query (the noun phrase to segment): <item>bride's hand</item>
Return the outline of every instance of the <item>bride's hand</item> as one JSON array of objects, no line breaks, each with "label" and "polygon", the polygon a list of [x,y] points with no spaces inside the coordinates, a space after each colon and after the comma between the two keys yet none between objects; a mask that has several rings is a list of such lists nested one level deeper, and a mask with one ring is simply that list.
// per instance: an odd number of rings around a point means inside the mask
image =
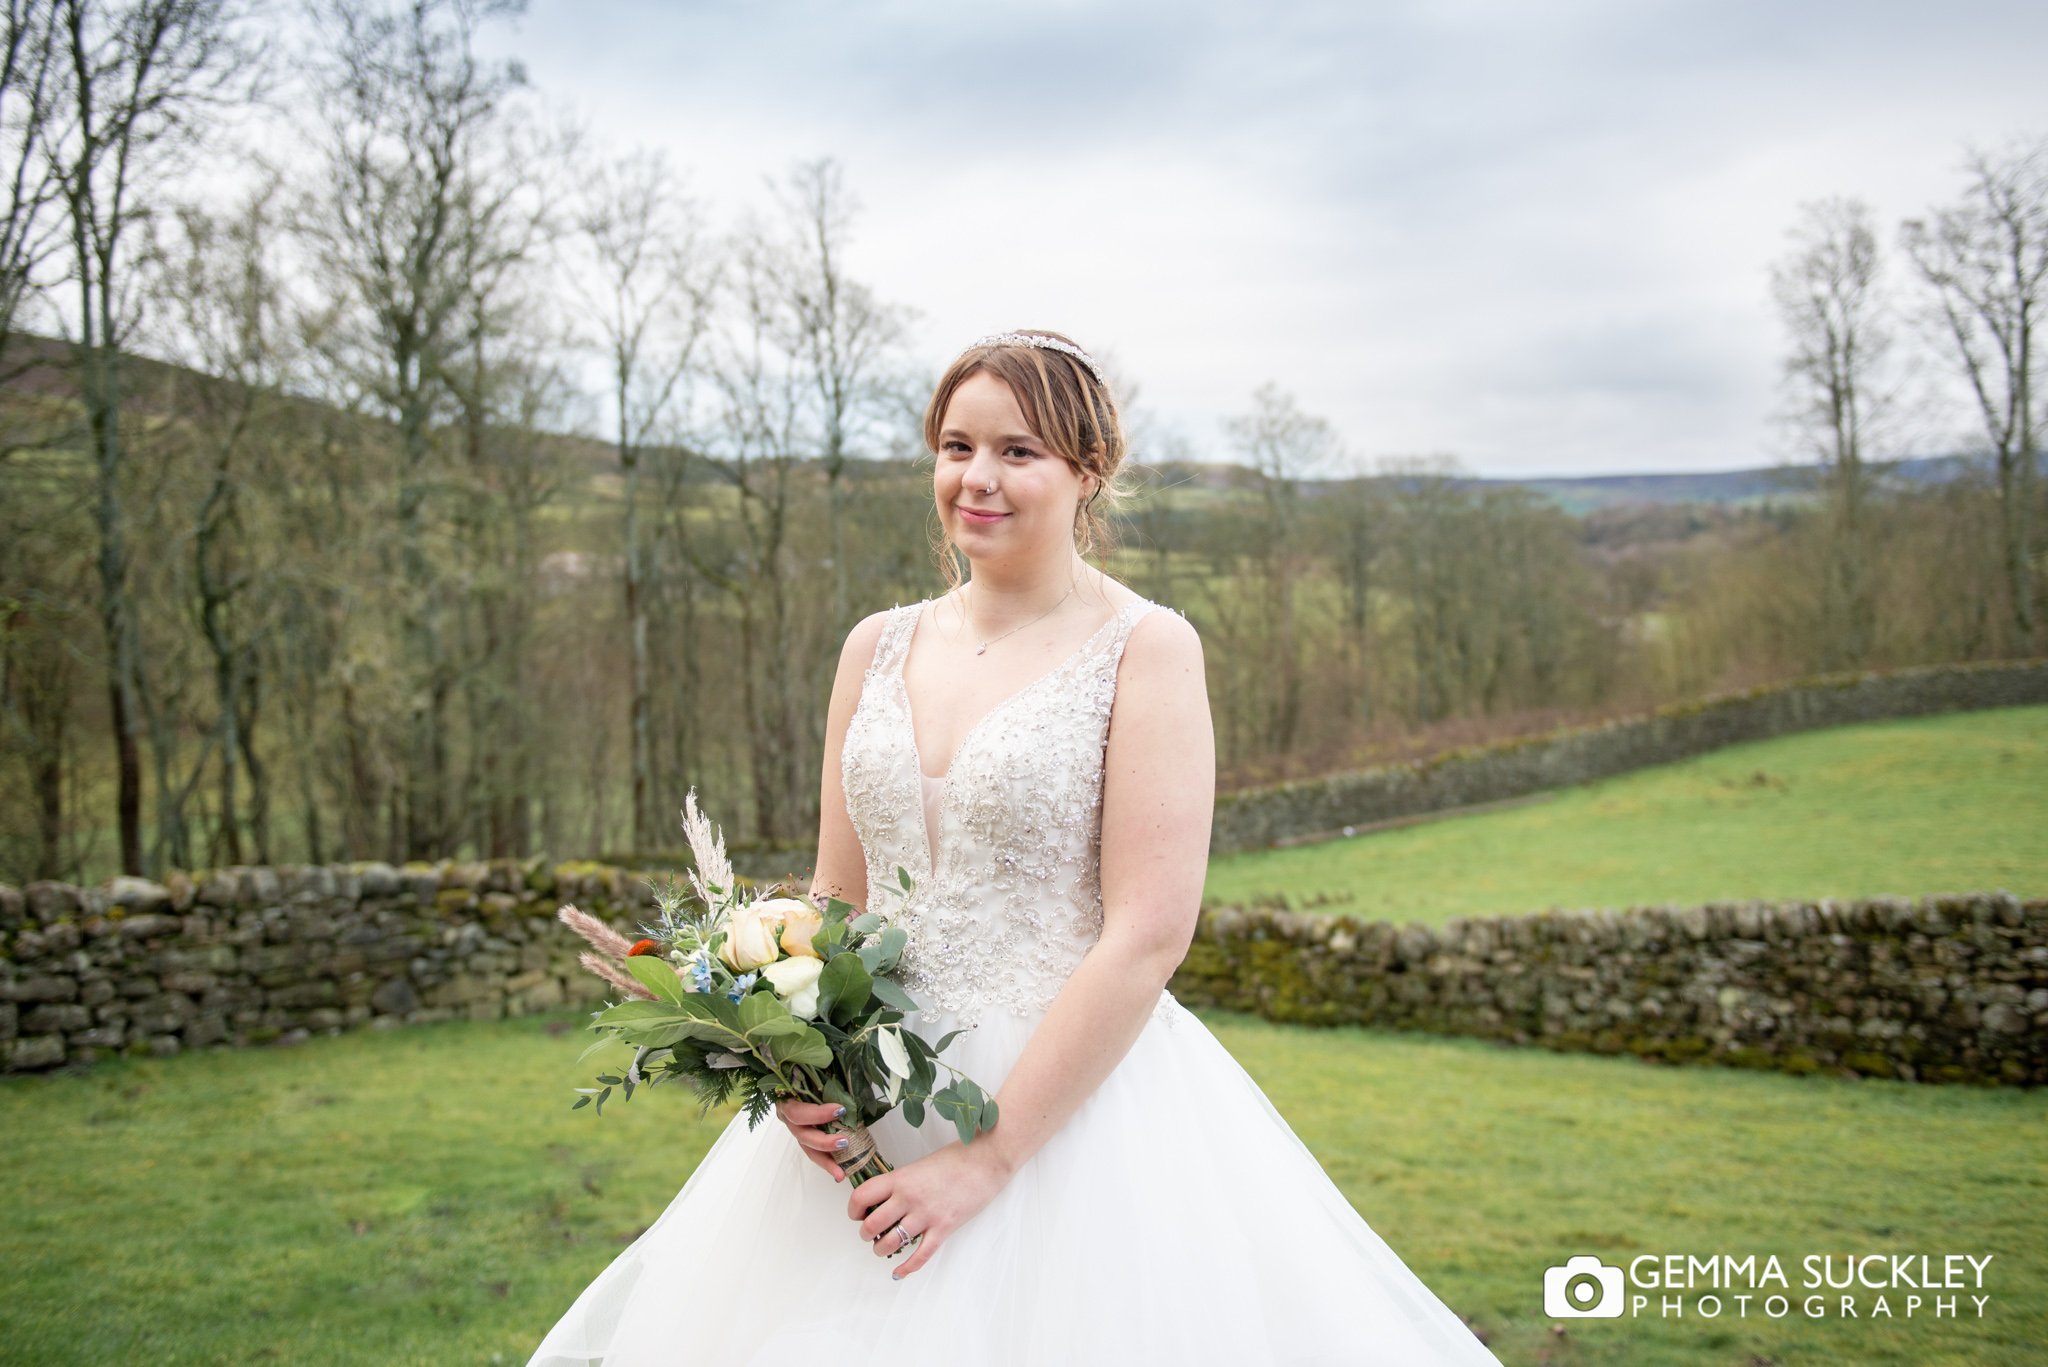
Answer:
[{"label": "bride's hand", "polygon": [[831,1103],[809,1103],[786,1099],[775,1102],[776,1111],[809,1160],[831,1175],[835,1181],[843,1180],[844,1172],[829,1154],[837,1149],[846,1136],[820,1128],[836,1118],[843,1108]]},{"label": "bride's hand", "polygon": [[1007,1179],[989,1159],[984,1145],[970,1146],[954,1141],[908,1164],[865,1181],[850,1192],[848,1211],[877,1256],[891,1256],[900,1248],[901,1232],[890,1232],[900,1219],[910,1233],[923,1236],[915,1251],[893,1274],[898,1280],[918,1270],[957,1229],[985,1207],[1001,1191]]}]

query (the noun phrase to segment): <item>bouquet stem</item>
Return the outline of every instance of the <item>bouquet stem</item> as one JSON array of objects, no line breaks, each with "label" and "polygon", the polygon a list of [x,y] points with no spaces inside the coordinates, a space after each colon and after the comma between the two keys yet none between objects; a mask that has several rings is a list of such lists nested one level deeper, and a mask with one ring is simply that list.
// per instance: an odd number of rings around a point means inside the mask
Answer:
[{"label": "bouquet stem", "polygon": [[828,1125],[826,1129],[847,1134],[850,1140],[848,1148],[834,1155],[836,1161],[846,1175],[849,1187],[857,1187],[868,1180],[894,1169],[881,1153],[870,1130],[862,1122],[841,1120]]}]

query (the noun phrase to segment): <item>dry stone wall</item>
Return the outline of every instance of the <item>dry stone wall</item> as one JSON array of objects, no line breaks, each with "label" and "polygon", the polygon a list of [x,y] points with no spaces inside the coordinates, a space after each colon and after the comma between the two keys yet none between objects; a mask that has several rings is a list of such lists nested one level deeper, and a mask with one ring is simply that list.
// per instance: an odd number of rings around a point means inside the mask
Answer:
[{"label": "dry stone wall", "polygon": [[[1284,1022],[1372,1025],[1663,1059],[1926,1080],[2035,1085],[2048,1079],[2048,902],[1997,892],[1922,898],[1661,907],[1455,920],[1440,929],[1264,908],[1208,907],[1171,989],[1187,1004],[1247,1010]],[[226,869],[157,883],[123,877],[97,889],[48,882],[0,889],[0,1070],[34,1070],[88,1062],[115,1052],[165,1055],[200,1046],[295,1042],[313,1033],[597,1006],[608,990],[576,962],[583,945],[553,915],[568,900],[628,931],[653,916],[646,876],[605,865],[467,864]]]},{"label": "dry stone wall", "polygon": [[504,861],[486,864],[241,868],[172,876],[162,884],[124,877],[92,890],[54,882],[0,889],[0,1065],[15,1071],[88,1061],[114,1051],[168,1055],[199,1045],[295,1042],[313,1033],[465,1018],[482,1020],[603,1001],[605,987],[576,962],[583,945],[553,915],[568,900],[625,927],[651,915],[652,899],[643,881],[621,869],[585,865],[545,866]]},{"label": "dry stone wall", "polygon": [[1453,919],[1440,929],[1255,907],[1210,909],[1172,987],[1183,1002],[1251,1011],[1279,1021],[1380,1026],[1681,1062],[1702,1061],[1803,1073],[1822,1071],[1921,1081],[2036,1085],[2048,1080],[2048,901],[1992,892],[1938,896],[1549,912],[1521,917]]}]

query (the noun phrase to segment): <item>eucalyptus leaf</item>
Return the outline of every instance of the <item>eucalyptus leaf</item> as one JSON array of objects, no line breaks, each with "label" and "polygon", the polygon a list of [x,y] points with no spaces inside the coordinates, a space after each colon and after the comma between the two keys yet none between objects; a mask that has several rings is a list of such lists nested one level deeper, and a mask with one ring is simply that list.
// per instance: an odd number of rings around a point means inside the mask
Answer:
[{"label": "eucalyptus leaf", "polygon": [[675,1003],[668,1001],[651,1001],[639,999],[634,999],[611,1006],[595,1016],[596,1024],[603,1026],[616,1025],[649,1018],[666,1018],[673,1014]]},{"label": "eucalyptus leaf", "polygon": [[775,1040],[774,1049],[779,1059],[821,1068],[830,1065],[834,1059],[833,1053],[823,1036],[806,1025],[801,1034]]},{"label": "eucalyptus leaf", "polygon": [[916,1011],[920,1006],[901,985],[892,978],[878,975],[872,978],[871,990],[874,997],[889,1006],[904,1011]]},{"label": "eucalyptus leaf", "polygon": [[629,956],[624,962],[627,972],[662,1001],[679,1004],[685,995],[681,981],[674,966],[667,961],[651,955]]},{"label": "eucalyptus leaf", "polygon": [[737,1023],[742,1033],[751,1036],[762,1033],[782,1033],[775,1027],[778,1021],[788,1028],[800,1028],[788,1009],[772,992],[748,993],[737,1005]]},{"label": "eucalyptus leaf", "polygon": [[872,979],[859,956],[842,954],[826,964],[819,978],[819,1015],[845,1023],[864,1008],[870,996]]}]

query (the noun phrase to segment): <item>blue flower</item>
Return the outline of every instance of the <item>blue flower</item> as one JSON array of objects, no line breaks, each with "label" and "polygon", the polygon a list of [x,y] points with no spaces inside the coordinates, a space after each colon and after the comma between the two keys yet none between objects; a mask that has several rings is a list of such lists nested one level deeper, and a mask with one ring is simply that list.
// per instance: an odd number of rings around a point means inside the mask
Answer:
[{"label": "blue flower", "polygon": [[732,1002],[738,1002],[751,988],[759,978],[758,972],[749,972],[735,979],[734,988],[729,995]]}]

